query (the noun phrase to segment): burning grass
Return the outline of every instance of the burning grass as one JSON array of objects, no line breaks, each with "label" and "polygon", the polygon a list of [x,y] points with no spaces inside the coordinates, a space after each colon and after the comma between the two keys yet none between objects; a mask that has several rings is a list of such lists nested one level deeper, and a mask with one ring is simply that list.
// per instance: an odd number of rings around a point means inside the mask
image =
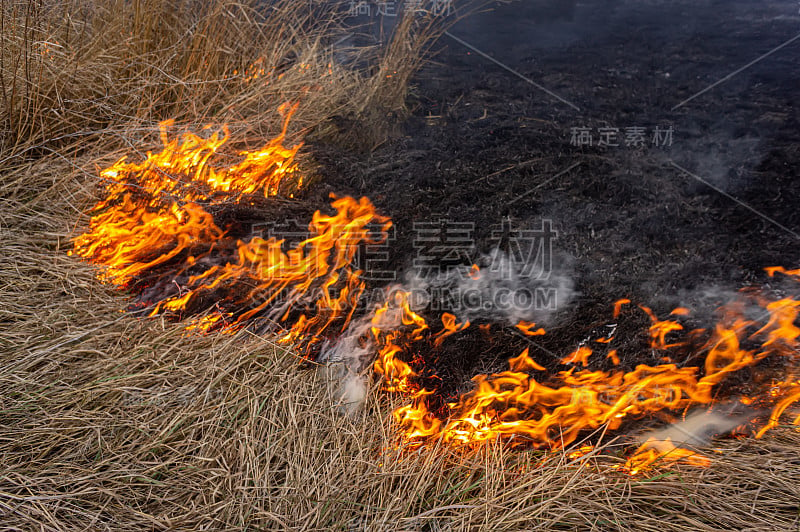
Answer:
[{"label": "burning grass", "polygon": [[[396,406],[382,394],[370,393],[366,410],[354,418],[340,415],[336,395],[314,371],[298,370],[296,355],[267,338],[242,331],[234,335],[185,336],[184,325],[119,314],[126,302],[119,293],[96,283],[94,272],[58,249],[68,240],[77,208],[64,199],[39,205],[6,203],[3,231],[4,261],[3,309],[2,432],[1,436],[3,522],[8,526],[59,530],[86,528],[166,529],[170,527],[344,529],[492,528],[496,529],[597,527],[646,530],[747,529],[789,529],[796,524],[799,478],[796,450],[800,440],[791,428],[778,428],[762,440],[720,441],[710,467],[675,466],[632,478],[608,470],[623,462],[620,443],[605,435],[601,444],[577,461],[560,452],[512,451],[493,441],[468,454],[436,445],[418,452],[396,447],[389,413]],[[40,164],[30,166],[12,176],[45,187],[54,181],[51,198],[70,198],[74,182],[52,172],[70,170]]]},{"label": "burning grass", "polygon": [[[344,110],[362,82],[355,73],[335,70],[322,50],[322,28],[307,33],[297,1],[261,20],[252,6],[236,3],[202,3],[183,13],[167,2],[59,7],[43,4],[4,4],[4,125],[0,225],[4,253],[0,345],[0,517],[5,527],[24,529],[167,529],[171,528],[364,529],[582,528],[664,530],[789,528],[796,525],[800,478],[796,452],[800,439],[791,428],[777,427],[762,440],[723,440],[708,469],[679,465],[631,478],[612,469],[623,464],[625,443],[599,428],[589,448],[582,437],[564,451],[512,450],[498,437],[466,452],[436,441],[425,447],[397,443],[391,413],[404,403],[371,387],[364,410],[351,417],[341,415],[336,383],[322,365],[298,370],[299,355],[272,335],[232,327],[229,334],[196,335],[158,314],[152,319],[136,319],[144,312],[120,313],[132,300],[95,280],[95,270],[66,255],[76,222],[98,196],[95,166],[131,170],[119,161],[126,145],[143,146],[141,131],[155,132],[159,121],[172,117],[195,124],[228,122],[252,154],[282,130],[275,108],[285,100],[301,100],[292,129],[324,134],[330,117]],[[397,103],[418,58],[405,44],[396,44],[367,86],[376,100]],[[208,189],[189,191],[198,208],[214,204],[214,190],[226,187],[224,173],[211,165],[202,177]],[[286,181],[256,180],[263,196],[300,187],[295,174]],[[460,324],[447,318],[433,343],[445,344]],[[125,283],[135,271],[113,270],[111,277]],[[223,235],[208,226],[207,243],[215,244]],[[383,374],[403,377],[387,369],[392,359],[379,357]],[[292,169],[296,152],[278,152]],[[374,116],[376,106],[367,105],[356,114]],[[314,89],[327,74],[333,88]],[[303,346],[317,336],[290,338]],[[155,264],[139,256],[124,263]],[[520,323],[520,331],[536,332],[532,325]],[[398,390],[409,383],[398,378]]]},{"label": "burning grass", "polygon": [[[100,173],[109,181],[105,197],[94,208],[88,231],[74,240],[76,254],[99,266],[99,277],[135,293],[136,305],[152,317],[165,314],[177,320],[211,311],[193,321],[186,329],[205,332],[241,330],[280,333],[279,343],[292,345],[308,359],[346,364],[350,403],[357,403],[363,381],[358,375],[374,360],[374,372],[385,380],[385,390],[411,396],[410,402],[393,413],[405,440],[420,445],[434,439],[467,446],[498,439],[513,445],[555,449],[570,445],[589,429],[619,430],[646,416],[685,414],[694,407],[747,409],[757,438],[778,424],[798,400],[798,301],[790,297],[772,300],[754,289],[744,290],[739,300],[727,306],[709,335],[701,328],[676,338],[684,328],[678,319],[691,313],[686,307],[672,310],[672,319],[660,320],[649,307],[638,307],[650,319],[648,345],[636,354],[635,366],[620,366],[615,335],[592,338],[549,365],[558,367],[551,371],[529,355],[529,349],[508,358],[508,371],[473,376],[474,389],[451,397],[440,392],[442,377],[429,367],[449,337],[458,336],[473,324],[448,312],[441,313],[441,329],[410,306],[411,293],[387,286],[388,300],[382,307],[368,308],[352,322],[367,284],[354,260],[360,247],[385,242],[391,221],[378,213],[368,198],[333,198],[334,216],[314,212],[307,237],[291,248],[284,240],[238,233],[239,221],[229,215],[227,225],[217,222],[226,205],[254,205],[283,193],[290,198],[303,189],[303,175],[293,161],[299,146],[283,147],[290,116],[298,107],[281,105],[284,122],[281,132],[259,151],[239,153],[242,161],[223,168],[215,168],[217,152],[227,139],[214,132],[207,140],[190,133],[170,142],[162,123],[162,150],[140,163],[121,159]],[[684,461],[703,467],[710,462],[672,437],[645,441],[623,467],[634,475],[656,463]],[[463,282],[474,292],[492,273],[472,264]],[[744,397],[734,397],[728,381],[744,374],[749,384]],[[481,332],[498,338],[496,317],[485,311]],[[533,322],[521,321],[515,327],[527,337],[547,334]],[[608,371],[591,368],[598,354],[614,366]],[[767,273],[797,278],[799,273],[773,266]],[[613,319],[618,321],[628,298],[614,303]],[[659,356],[655,364],[642,361],[647,351]],[[491,342],[489,351],[502,350],[503,342]],[[431,387],[419,382],[426,371]],[[770,366],[751,372],[765,360]],[[371,231],[368,224],[379,224],[379,231]],[[758,308],[764,316],[749,317]]]},{"label": "burning grass", "polygon": [[247,334],[184,337],[183,327],[119,314],[120,297],[97,286],[87,268],[52,253],[44,237],[33,247],[29,231],[5,230],[6,251],[14,254],[14,267],[47,304],[31,305],[29,292],[21,287],[4,287],[4,342],[14,345],[3,351],[2,509],[5,526],[75,529],[87,527],[118,529],[211,528],[384,529],[491,528],[495,529],[600,527],[606,529],[790,529],[795,518],[799,483],[796,450],[800,440],[789,430],[762,440],[722,441],[709,469],[678,467],[636,478],[609,473],[608,466],[622,463],[613,440],[575,461],[561,453],[513,452],[491,442],[470,455],[440,447],[409,453],[395,447],[384,396],[371,393],[367,410],[355,418],[343,417],[335,406],[335,395],[310,371],[297,371],[297,358],[268,339]]}]

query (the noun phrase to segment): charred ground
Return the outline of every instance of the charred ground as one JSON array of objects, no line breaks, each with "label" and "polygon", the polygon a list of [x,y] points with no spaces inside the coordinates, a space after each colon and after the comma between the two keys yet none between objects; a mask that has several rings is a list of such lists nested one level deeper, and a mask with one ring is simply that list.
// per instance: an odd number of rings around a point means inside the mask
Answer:
[{"label": "charred ground", "polygon": [[[763,266],[797,264],[800,190],[794,183],[800,160],[800,117],[796,104],[800,86],[800,42],[793,42],[689,102],[677,105],[800,32],[800,19],[792,2],[590,2],[577,4],[571,20],[557,20],[537,9],[517,10],[512,3],[488,15],[474,15],[455,26],[450,32],[581,108],[579,112],[497,66],[445,35],[436,45],[434,61],[417,76],[411,116],[402,125],[402,132],[376,147],[365,144],[360,152],[317,143],[310,146],[321,166],[322,180],[308,194],[322,205],[330,192],[369,196],[394,222],[397,232],[390,259],[401,273],[410,268],[415,253],[413,221],[440,219],[475,222],[476,248],[487,253],[490,229],[507,216],[517,227],[551,218],[559,232],[555,246],[565,258],[556,264],[575,280],[578,297],[560,309],[546,336],[535,338],[541,357],[554,361],[548,351],[562,356],[611,320],[611,304],[622,296],[650,306],[662,317],[678,304],[693,308],[686,326],[709,326],[712,310],[743,285],[768,283]],[[447,342],[437,367],[465,378],[474,373],[505,369],[505,361],[523,341],[509,335],[501,355],[469,335]],[[647,127],[648,137],[642,146],[597,147],[597,127]],[[631,319],[631,338],[619,349],[625,363],[646,363],[646,318],[642,315]],[[652,146],[650,136],[654,127],[674,128],[672,145]],[[593,128],[593,146],[576,146],[570,135],[575,127]],[[686,174],[675,164],[693,173],[707,183]]]}]

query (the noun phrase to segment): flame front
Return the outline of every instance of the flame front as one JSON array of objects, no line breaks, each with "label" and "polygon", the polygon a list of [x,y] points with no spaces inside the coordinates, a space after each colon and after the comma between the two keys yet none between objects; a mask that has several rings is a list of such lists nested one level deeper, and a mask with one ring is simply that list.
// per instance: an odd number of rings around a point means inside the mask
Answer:
[{"label": "flame front", "polygon": [[[416,369],[400,360],[404,349],[419,341],[428,327],[422,319],[413,320],[414,330],[404,336],[397,329],[385,334],[387,340],[374,369],[385,378],[387,390],[409,393],[410,402],[394,411],[394,418],[407,442],[414,447],[435,438],[458,446],[499,439],[511,445],[557,448],[567,446],[589,431],[603,427],[615,431],[626,421],[657,413],[684,412],[696,405],[714,406],[716,387],[730,375],[746,369],[769,357],[786,370],[786,380],[762,384],[754,400],[762,407],[772,408],[770,417],[756,433],[757,438],[777,426],[785,412],[800,400],[800,382],[795,378],[798,360],[797,344],[800,330],[796,325],[800,301],[788,298],[763,304],[768,320],[763,326],[745,317],[742,305],[730,305],[711,335],[699,351],[707,353],[701,366],[680,366],[672,362],[655,365],[640,364],[631,370],[591,371],[585,369],[594,353],[589,347],[582,346],[558,362],[571,368],[549,374],[544,366],[531,358],[528,349],[510,359],[508,371],[473,377],[474,389],[446,405],[445,411],[431,409],[430,399],[437,391],[415,386]],[[629,458],[623,469],[634,474],[656,463],[684,462],[700,466],[709,465],[709,459],[670,441],[657,441],[650,439]],[[681,331],[683,327],[676,321],[658,319],[650,309],[641,306],[651,321],[649,332],[652,349],[665,354],[661,360],[669,360],[668,353],[684,343],[667,341],[667,337]],[[428,342],[437,345],[454,331],[455,318],[446,315],[441,332],[429,334]],[[619,300],[614,307],[614,317],[618,318],[627,300]],[[535,324],[524,322],[516,326],[524,332],[530,331]],[[742,349],[742,341],[758,344],[758,349]],[[689,311],[679,307],[671,315],[685,316]],[[618,365],[616,350],[607,355]],[[800,415],[791,422],[800,425]],[[610,339],[601,339],[600,343],[611,343]]]},{"label": "flame front", "polygon": [[380,216],[367,198],[333,198],[333,216],[316,211],[308,227],[308,237],[287,251],[283,239],[252,237],[246,241],[231,237],[229,228],[217,223],[211,213],[232,205],[255,206],[257,198],[268,199],[278,195],[291,196],[303,187],[303,178],[294,159],[301,145],[283,147],[289,121],[298,106],[285,104],[279,110],[283,117],[282,132],[259,150],[239,152],[240,161],[227,167],[214,164],[220,149],[229,139],[227,126],[205,138],[188,132],[171,141],[166,134],[171,121],[161,123],[162,152],[150,154],[140,163],[131,163],[124,157],[100,173],[108,182],[105,198],[95,206],[88,231],[75,239],[73,253],[101,266],[100,277],[119,286],[133,289],[151,316],[166,312],[180,317],[213,308],[213,313],[196,319],[187,328],[202,331],[217,329],[233,330],[260,318],[267,328],[283,327],[282,341],[310,348],[336,323],[338,332],[348,324],[365,285],[352,261],[360,245],[377,243],[372,226],[379,223],[385,232],[390,224],[388,218]]},{"label": "flame front", "polygon": [[[168,139],[169,120],[161,125],[162,150],[137,163],[123,157],[100,173],[108,181],[105,198],[96,204],[86,233],[75,238],[73,253],[101,267],[99,277],[136,294],[136,304],[151,315],[166,314],[181,319],[195,315],[186,328],[193,331],[233,331],[248,325],[277,333],[280,342],[296,346],[309,357],[328,340],[334,341],[350,324],[367,284],[354,261],[360,246],[382,243],[391,224],[367,198],[333,197],[331,214],[313,213],[306,237],[291,247],[284,240],[245,235],[220,213],[232,205],[257,210],[279,196],[292,197],[304,188],[304,180],[295,159],[300,146],[284,147],[289,121],[297,106],[284,105],[282,131],[259,151],[240,152],[237,164],[223,165],[221,150],[230,137],[226,127],[205,137],[189,133]],[[660,320],[649,307],[638,306],[651,322],[645,333],[658,364],[622,368],[613,333],[583,342],[566,355],[537,360],[531,354],[544,329],[527,320],[504,328],[530,342],[532,346],[510,356],[507,371],[474,376],[472,391],[447,398],[432,383],[425,353],[437,353],[474,325],[452,313],[443,313],[430,326],[419,310],[412,309],[410,291],[390,287],[385,302],[363,317],[368,325],[363,342],[373,348],[372,370],[383,380],[384,389],[407,399],[392,415],[406,443],[414,447],[436,439],[459,447],[499,439],[511,446],[562,448],[600,426],[615,431],[628,421],[656,414],[675,417],[695,406],[715,407],[719,385],[735,374],[742,374],[769,358],[771,379],[752,379],[751,393],[740,402],[771,412],[755,431],[757,438],[779,425],[800,399],[798,351],[800,301],[790,298],[771,301],[756,293],[743,292],[741,302],[727,306],[712,332],[686,331],[678,319],[689,314],[686,308],[675,309],[668,320]],[[659,463],[684,462],[707,466],[708,460],[677,442],[650,439],[632,454],[623,468],[632,474]],[[627,298],[613,303],[613,319],[620,319],[624,309],[638,312]],[[800,280],[800,271],[774,267],[766,271]],[[481,279],[480,268],[473,264],[467,276],[475,283]],[[495,323],[476,324],[487,338]],[[696,350],[687,339],[708,336]],[[594,449],[586,444],[572,454],[580,457]],[[751,316],[754,302],[764,311],[760,319]],[[604,363],[607,370],[590,370],[594,362]],[[800,426],[800,415],[791,422]]]},{"label": "flame front", "polygon": [[216,168],[210,163],[213,157],[230,137],[226,126],[205,139],[189,132],[169,141],[167,130],[174,123],[170,120],[161,123],[162,152],[156,153],[148,152],[145,160],[140,163],[130,163],[124,156],[99,174],[108,181],[105,198],[94,207],[88,232],[75,239],[73,253],[104,267],[103,278],[119,285],[124,285],[140,274],[202,244],[215,244],[223,238],[224,231],[216,225],[207,207],[224,202],[240,202],[245,195],[259,193],[266,197],[277,195],[281,187],[298,188],[302,185],[301,177],[289,185],[290,178],[298,171],[294,158],[301,145],[288,149],[283,147],[288,123],[297,107],[284,104],[279,110],[284,118],[282,132],[259,151],[239,153],[245,158],[239,163],[228,168]]}]

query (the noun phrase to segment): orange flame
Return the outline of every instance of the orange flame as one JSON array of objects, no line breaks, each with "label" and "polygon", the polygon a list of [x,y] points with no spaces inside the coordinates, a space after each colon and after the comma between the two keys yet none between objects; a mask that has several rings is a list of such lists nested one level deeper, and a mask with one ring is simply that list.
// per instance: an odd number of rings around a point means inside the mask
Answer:
[{"label": "orange flame", "polygon": [[509,359],[509,365],[512,371],[523,372],[532,370],[543,371],[547,370],[529,356],[529,349],[527,348],[517,356]]},{"label": "orange flame", "polygon": [[[244,195],[259,192],[267,197],[276,195],[285,182],[298,171],[294,158],[301,145],[288,149],[282,146],[289,122],[297,106],[283,105],[279,109],[284,118],[282,132],[257,152],[240,152],[244,160],[229,168],[214,168],[210,162],[229,136],[227,126],[205,139],[189,132],[171,141],[167,136],[167,128],[173,123],[170,119],[161,124],[162,151],[156,154],[149,152],[142,163],[130,163],[125,156],[99,174],[110,181],[106,189],[106,198],[97,204],[87,232],[75,239],[72,253],[104,267],[102,278],[121,286],[144,271],[170,260],[199,243],[215,243],[223,238],[224,231],[216,225],[208,211],[200,206],[201,202],[235,201]],[[298,178],[293,187],[300,187],[303,180]]]},{"label": "orange flame", "polygon": [[642,444],[630,458],[626,462],[622,469],[633,475],[649,468],[655,464],[668,464],[681,461],[696,466],[703,467],[707,467],[711,464],[711,460],[707,457],[698,455],[695,451],[675,445],[669,438],[662,440],[658,440],[651,438]]},{"label": "orange flame", "polygon": [[562,359],[561,362],[563,364],[577,364],[585,366],[588,366],[588,359],[593,353],[591,349],[585,346],[581,346],[576,350]]},{"label": "orange flame", "polygon": [[434,337],[434,347],[440,347],[445,338],[449,336],[470,327],[470,322],[466,321],[462,323],[456,323],[456,317],[452,314],[448,313],[444,313],[441,318],[443,327],[443,330]]},{"label": "orange flame", "polygon": [[[681,344],[666,344],[666,337],[669,333],[683,330],[683,327],[678,322],[669,320],[659,320],[655,315],[651,309],[642,305],[638,305],[650,318],[652,323],[649,329],[651,341],[651,347],[654,349],[668,349]],[[679,308],[672,311],[672,315],[682,315],[684,310]]]},{"label": "orange flame", "polygon": [[[587,369],[562,371],[541,380],[531,375],[530,371],[545,371],[544,367],[531,358],[527,349],[509,360],[510,369],[504,372],[473,377],[475,388],[447,405],[447,411],[443,416],[428,409],[428,399],[435,391],[420,390],[412,394],[410,403],[394,411],[394,417],[409,444],[418,445],[433,437],[459,446],[501,438],[513,446],[521,444],[559,448],[572,443],[584,431],[604,426],[617,430],[626,419],[636,419],[659,412],[682,411],[696,405],[714,404],[713,388],[731,374],[753,365],[767,356],[775,355],[796,363],[794,350],[800,331],[795,325],[800,302],[786,299],[766,304],[770,317],[765,325],[749,336],[766,338],[759,352],[743,349],[739,343],[756,323],[744,318],[740,308],[732,306],[725,317],[716,327],[703,349],[708,352],[702,367],[681,367],[672,363],[653,366],[641,364],[629,371],[591,371]],[[652,466],[680,461],[699,466],[707,466],[710,460],[669,441],[649,440],[639,447],[622,469],[632,474]],[[787,381],[774,388],[770,398],[759,398],[773,405],[772,416],[757,436],[775,427],[786,410],[800,400],[800,382]],[[641,307],[651,318],[650,336],[653,348],[671,349],[684,344],[666,341],[666,334],[683,330],[679,323],[658,320],[650,309]],[[583,345],[560,362],[587,365],[591,350]],[[619,317],[621,306],[630,301],[619,300],[614,307],[614,316]],[[620,361],[615,350],[606,355],[617,365]],[[676,309],[672,315],[687,315],[683,309]],[[793,423],[800,424],[800,416]]]},{"label": "orange flame", "polygon": [[[229,167],[214,165],[215,156],[229,138],[227,126],[205,138],[189,133],[169,141],[166,131],[171,121],[161,123],[162,152],[148,154],[142,163],[130,163],[124,157],[100,173],[111,182],[106,188],[106,198],[97,204],[87,232],[75,239],[73,253],[103,267],[100,277],[118,285],[127,285],[169,263],[179,263],[167,273],[156,274],[157,282],[178,285],[178,294],[162,293],[149,315],[166,312],[180,314],[191,309],[198,310],[220,290],[225,290],[220,311],[189,324],[188,329],[202,332],[218,328],[235,328],[260,315],[274,322],[292,322],[281,340],[311,346],[335,323],[347,327],[364,287],[359,271],[353,264],[359,245],[379,243],[392,222],[377,214],[369,199],[333,198],[334,216],[315,212],[308,228],[309,237],[285,252],[282,240],[254,237],[246,242],[225,236],[229,229],[218,226],[207,206],[215,207],[227,204],[251,204],[256,196],[267,198],[300,189],[304,181],[294,160],[301,143],[291,148],[283,147],[288,125],[297,105],[283,104],[279,110],[283,117],[282,131],[259,151],[238,153],[244,159]],[[215,265],[210,255],[214,249],[233,250],[227,263]],[[375,237],[369,224],[382,224],[381,236]]]},{"label": "orange flame", "polygon": [[537,325],[533,322],[529,322],[522,320],[517,323],[516,328],[523,332],[524,335],[530,336],[545,335],[545,329],[541,328],[534,330],[532,329]]},{"label": "orange flame", "polygon": [[403,352],[403,347],[396,342],[402,341],[411,342],[420,339],[428,327],[424,319],[411,309],[409,300],[410,292],[398,290],[393,292],[384,305],[376,310],[372,318],[370,332],[378,348],[378,356],[372,367],[376,374],[383,376],[386,390],[392,392],[412,393],[418,388],[409,380],[418,374],[405,362],[395,356]]}]

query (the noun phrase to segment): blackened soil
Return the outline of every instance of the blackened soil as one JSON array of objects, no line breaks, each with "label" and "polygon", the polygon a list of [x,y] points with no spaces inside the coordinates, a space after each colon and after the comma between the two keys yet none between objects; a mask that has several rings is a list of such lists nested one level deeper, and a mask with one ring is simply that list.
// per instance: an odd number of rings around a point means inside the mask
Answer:
[{"label": "blackened soil", "polygon": [[[555,247],[568,259],[557,263],[575,282],[580,296],[561,306],[545,337],[536,337],[532,354],[552,364],[611,321],[612,302],[623,296],[647,305],[663,316],[676,305],[689,306],[696,312],[686,325],[709,326],[710,312],[743,285],[769,283],[761,268],[771,265],[797,266],[800,259],[800,188],[796,183],[800,162],[800,38],[738,73],[732,73],[800,33],[796,2],[667,2],[631,1],[581,1],[567,21],[533,9],[517,10],[513,3],[492,14],[473,16],[455,26],[450,32],[576,106],[578,111],[444,35],[433,61],[415,78],[411,116],[402,126],[402,134],[361,152],[320,144],[311,147],[324,175],[309,196],[322,206],[330,192],[367,196],[394,221],[397,233],[390,258],[400,271],[410,267],[415,254],[413,222],[443,219],[474,222],[477,248],[487,252],[490,229],[505,217],[520,228],[551,218],[559,232]],[[505,368],[505,359],[524,344],[517,336],[498,343],[509,348],[500,355],[483,341],[468,335],[447,341],[443,364],[462,384],[471,374]],[[632,330],[624,353],[628,362],[653,362],[644,337]],[[619,129],[618,147],[597,146],[601,126]],[[644,146],[625,146],[625,128],[646,128]],[[571,140],[573,128],[590,127],[594,144],[581,146]],[[674,130],[671,145],[651,143],[655,127]],[[630,314],[631,330],[649,324],[644,314]],[[697,95],[720,79],[725,81]]]}]

